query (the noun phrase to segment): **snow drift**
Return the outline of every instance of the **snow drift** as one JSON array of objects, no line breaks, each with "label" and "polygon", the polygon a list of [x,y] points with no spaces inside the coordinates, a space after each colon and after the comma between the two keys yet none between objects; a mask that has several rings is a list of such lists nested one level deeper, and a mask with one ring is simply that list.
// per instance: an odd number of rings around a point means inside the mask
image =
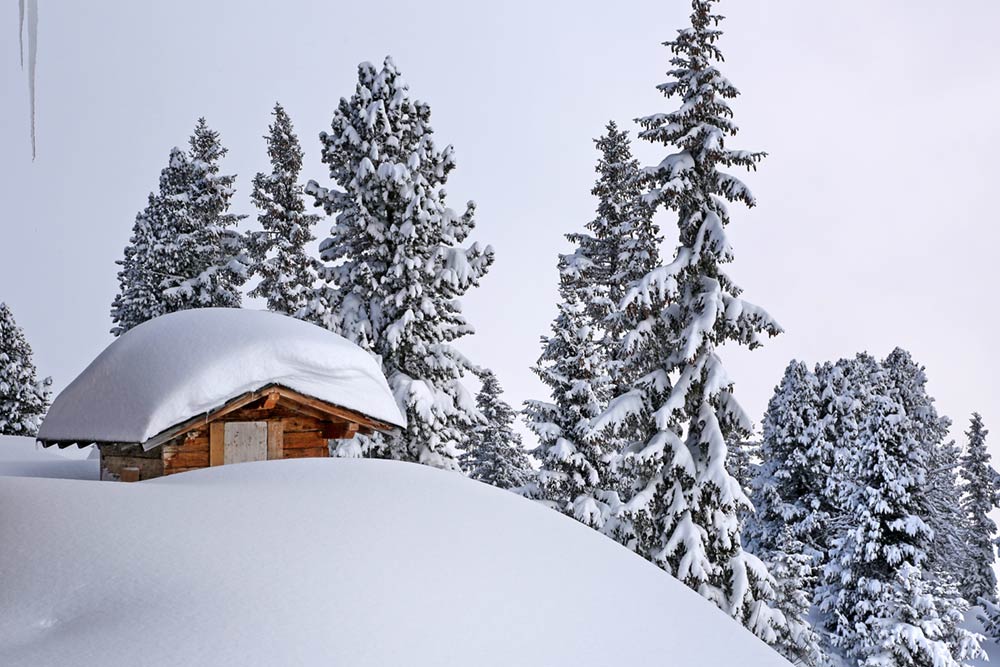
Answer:
[{"label": "snow drift", "polygon": [[273,383],[398,426],[406,425],[376,360],[369,354],[336,334],[309,323],[274,313],[244,309],[207,308],[176,312],[150,320],[128,331],[106,348],[54,401],[39,431],[38,439],[132,443],[143,442],[173,425],[217,407],[234,398]]},{"label": "snow drift", "polygon": [[653,566],[584,526],[527,500],[454,474],[411,464],[376,460],[312,459],[230,465],[133,484],[0,477],[0,663],[8,667],[44,665],[342,665],[346,667],[512,665],[595,667],[630,664],[788,666],[777,654],[705,600]]},{"label": "snow drift", "polygon": [[44,449],[32,437],[0,435],[0,476],[48,477],[52,478],[98,480],[100,472],[99,459],[91,457],[93,448],[64,450],[56,451],[52,448]]}]

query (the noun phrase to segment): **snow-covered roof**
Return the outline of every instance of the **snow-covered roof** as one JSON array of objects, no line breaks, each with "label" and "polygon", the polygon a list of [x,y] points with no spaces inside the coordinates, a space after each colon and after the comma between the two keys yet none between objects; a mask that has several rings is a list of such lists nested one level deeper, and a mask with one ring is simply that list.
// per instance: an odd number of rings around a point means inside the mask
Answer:
[{"label": "snow-covered roof", "polygon": [[340,336],[312,324],[271,312],[242,309],[207,308],[176,312],[142,323],[115,340],[55,399],[37,434],[42,441],[57,441],[141,443],[172,426],[209,411],[245,393],[275,384],[396,426],[406,424],[375,358]]}]

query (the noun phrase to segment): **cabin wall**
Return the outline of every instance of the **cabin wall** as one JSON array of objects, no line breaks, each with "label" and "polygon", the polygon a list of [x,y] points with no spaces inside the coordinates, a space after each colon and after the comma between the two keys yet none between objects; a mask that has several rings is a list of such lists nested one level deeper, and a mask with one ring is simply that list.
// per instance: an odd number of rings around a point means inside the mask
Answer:
[{"label": "cabin wall", "polygon": [[[322,423],[319,419],[303,416],[285,416],[278,419],[262,419],[260,412],[249,412],[242,414],[238,411],[227,416],[226,421],[257,421],[280,422],[283,430],[281,459],[329,457],[328,440],[323,437]],[[210,467],[211,463],[209,429],[207,426],[179,437],[162,446],[162,468],[160,474],[167,475]]]},{"label": "cabin wall", "polygon": [[296,417],[281,419],[284,431],[283,440],[283,458],[287,459],[296,458],[308,458],[329,457],[329,441],[322,436],[322,425],[319,420],[308,417]]},{"label": "cabin wall", "polygon": [[140,445],[99,444],[100,458],[100,480],[119,481],[123,476],[123,468],[138,468],[140,480],[161,477],[164,473],[164,466],[161,456],[160,448],[155,448],[148,452],[144,451]]},{"label": "cabin wall", "polygon": [[167,475],[209,467],[210,463],[209,454],[209,440],[207,428],[200,431],[193,431],[162,446],[163,474]]}]

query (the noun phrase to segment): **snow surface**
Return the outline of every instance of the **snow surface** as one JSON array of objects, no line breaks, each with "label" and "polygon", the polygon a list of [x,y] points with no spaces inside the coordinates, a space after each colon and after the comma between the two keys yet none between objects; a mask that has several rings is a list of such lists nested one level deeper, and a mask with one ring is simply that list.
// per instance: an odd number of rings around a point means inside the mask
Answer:
[{"label": "snow surface", "polygon": [[276,313],[245,309],[205,308],[177,312],[152,319],[126,332],[108,347],[55,399],[39,431],[39,439],[141,443],[170,427],[219,406],[229,400],[274,382],[299,392],[402,427],[406,425],[377,362],[370,354],[339,336],[318,326]]},{"label": "snow surface", "polygon": [[475,666],[525,665],[591,667],[635,665],[779,667],[788,663],[710,603],[654,566],[592,530],[538,504],[456,474],[413,464],[377,460],[304,459],[229,465],[132,484],[0,477],[0,665],[17,666],[213,665]]},{"label": "snow surface", "polygon": [[0,476],[42,477],[68,479],[98,480],[100,475],[99,458],[90,458],[93,448],[58,450],[52,448],[44,449],[31,437],[0,435]]}]

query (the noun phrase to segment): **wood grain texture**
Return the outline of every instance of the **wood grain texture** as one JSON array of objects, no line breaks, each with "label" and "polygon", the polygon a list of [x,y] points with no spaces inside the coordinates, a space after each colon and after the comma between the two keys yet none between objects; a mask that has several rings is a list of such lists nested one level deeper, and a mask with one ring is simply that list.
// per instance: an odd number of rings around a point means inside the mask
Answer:
[{"label": "wood grain texture", "polygon": [[284,431],[284,422],[280,420],[268,422],[267,427],[267,456],[268,460],[278,460],[284,458],[284,447],[283,443]]},{"label": "wood grain texture", "polygon": [[210,445],[210,466],[222,465],[224,461],[225,422],[212,422],[209,427],[210,433],[209,439]]}]

